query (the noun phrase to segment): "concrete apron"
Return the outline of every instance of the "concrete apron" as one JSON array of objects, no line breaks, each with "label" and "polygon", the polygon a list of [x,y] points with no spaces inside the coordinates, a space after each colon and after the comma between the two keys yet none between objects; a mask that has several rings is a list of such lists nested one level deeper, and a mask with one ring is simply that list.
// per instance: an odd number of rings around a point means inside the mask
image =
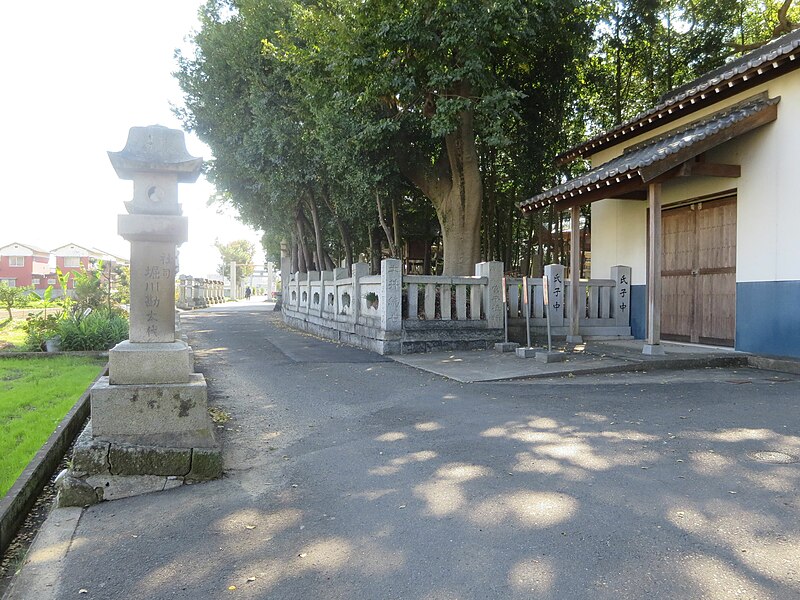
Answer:
[{"label": "concrete apron", "polygon": [[[552,350],[564,352],[563,361],[549,362],[534,360],[536,352],[531,352],[529,358],[520,357],[518,353],[491,350],[444,352],[389,356],[395,361],[464,383],[526,379],[663,369],[692,369],[710,367],[741,366],[748,364],[749,355],[725,348],[663,342],[665,354],[660,356],[650,356],[642,354],[643,340],[614,340],[610,341],[588,341],[582,344],[556,344]],[[541,352],[547,348],[534,348]]]}]

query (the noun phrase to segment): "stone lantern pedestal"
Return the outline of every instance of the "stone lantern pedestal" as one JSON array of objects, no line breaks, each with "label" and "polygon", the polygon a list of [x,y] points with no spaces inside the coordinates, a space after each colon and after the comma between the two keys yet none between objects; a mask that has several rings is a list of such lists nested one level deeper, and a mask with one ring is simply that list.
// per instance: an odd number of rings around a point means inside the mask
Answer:
[{"label": "stone lantern pedestal", "polygon": [[188,239],[188,222],[178,202],[178,184],[196,182],[203,160],[190,156],[186,150],[182,132],[159,126],[131,128],[126,146],[121,152],[108,152],[111,162],[119,177],[133,181],[133,199],[125,204],[128,214],[118,215],[118,233],[131,243],[130,278],[130,337],[109,351],[109,376],[101,378],[91,390],[91,422],[76,444],[73,462],[72,484],[90,486],[101,499],[141,493],[178,485],[185,479],[201,480],[221,476],[222,459],[207,412],[207,389],[203,375],[194,372],[192,351],[176,330],[175,291],[177,247]]}]

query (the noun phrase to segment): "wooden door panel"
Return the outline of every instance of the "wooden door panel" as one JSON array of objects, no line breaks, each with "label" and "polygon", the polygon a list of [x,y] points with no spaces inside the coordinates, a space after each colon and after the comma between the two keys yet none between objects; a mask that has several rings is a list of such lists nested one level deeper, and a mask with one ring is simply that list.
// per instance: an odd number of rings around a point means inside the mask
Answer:
[{"label": "wooden door panel", "polygon": [[695,227],[693,212],[686,208],[665,211],[662,215],[662,273],[689,271],[692,269],[693,259],[692,241]]},{"label": "wooden door panel", "polygon": [[700,301],[698,330],[699,342],[723,345],[733,345],[735,333],[735,294],[736,290],[735,273],[718,273],[714,274],[699,274],[696,279]]},{"label": "wooden door panel", "polygon": [[662,214],[662,291],[661,326],[664,339],[729,345],[733,345],[735,336],[736,198],[727,198],[721,200],[699,203],[674,209],[664,210]]},{"label": "wooden door panel", "polygon": [[708,269],[735,269],[736,261],[736,205],[734,200],[726,200],[698,205],[697,216],[697,233],[698,255],[697,269],[701,271]]},{"label": "wooden door panel", "polygon": [[662,282],[662,318],[661,323],[663,338],[678,341],[690,341],[694,293],[693,278],[690,274],[680,276],[664,276]]}]

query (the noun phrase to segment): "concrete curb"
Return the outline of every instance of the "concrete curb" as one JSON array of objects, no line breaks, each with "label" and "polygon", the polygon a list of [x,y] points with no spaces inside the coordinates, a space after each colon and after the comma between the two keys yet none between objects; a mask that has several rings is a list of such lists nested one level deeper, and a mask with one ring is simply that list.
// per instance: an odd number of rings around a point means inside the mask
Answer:
[{"label": "concrete curb", "polygon": [[787,373],[791,374],[800,375],[800,360],[794,359],[786,359],[752,355],[748,357],[748,366],[764,370],[769,370]]},{"label": "concrete curb", "polygon": [[83,508],[60,508],[52,511],[36,536],[19,573],[15,575],[2,598],[6,600],[53,600],[64,596],[60,593],[62,564],[70,548],[74,535],[83,512]]},{"label": "concrete curb", "polygon": [[90,389],[108,370],[107,364],[67,414],[27,466],[14,484],[0,502],[0,555],[4,552],[23,523],[31,507],[62,459],[66,451],[81,431],[90,411]]},{"label": "concrete curb", "polygon": [[[616,373],[626,373],[644,371],[694,369],[725,367],[738,367],[748,365],[746,356],[732,356],[730,357],[717,357],[685,359],[666,359],[648,361],[632,362],[627,364],[602,367],[594,367],[582,368],[578,365],[573,369],[556,372],[540,373],[507,378],[502,381],[566,377],[570,375],[576,376]],[[626,360],[618,356],[619,360]]]},{"label": "concrete curb", "polygon": [[0,360],[4,359],[19,358],[40,358],[44,359],[49,358],[63,356],[94,357],[99,358],[108,358],[108,351],[60,351],[58,352],[0,352]]}]

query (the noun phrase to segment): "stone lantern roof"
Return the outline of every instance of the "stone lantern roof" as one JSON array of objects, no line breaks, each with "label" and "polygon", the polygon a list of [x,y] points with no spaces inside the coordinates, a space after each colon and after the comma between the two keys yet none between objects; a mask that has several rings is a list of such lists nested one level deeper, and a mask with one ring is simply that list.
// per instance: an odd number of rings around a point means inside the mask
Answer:
[{"label": "stone lantern roof", "polygon": [[191,183],[196,181],[199,176],[203,162],[201,158],[191,156],[186,149],[183,131],[159,125],[145,127],[130,127],[128,138],[124,149],[119,152],[108,152],[109,158],[119,178],[132,181],[137,173],[151,173],[176,174],[178,183]]}]

